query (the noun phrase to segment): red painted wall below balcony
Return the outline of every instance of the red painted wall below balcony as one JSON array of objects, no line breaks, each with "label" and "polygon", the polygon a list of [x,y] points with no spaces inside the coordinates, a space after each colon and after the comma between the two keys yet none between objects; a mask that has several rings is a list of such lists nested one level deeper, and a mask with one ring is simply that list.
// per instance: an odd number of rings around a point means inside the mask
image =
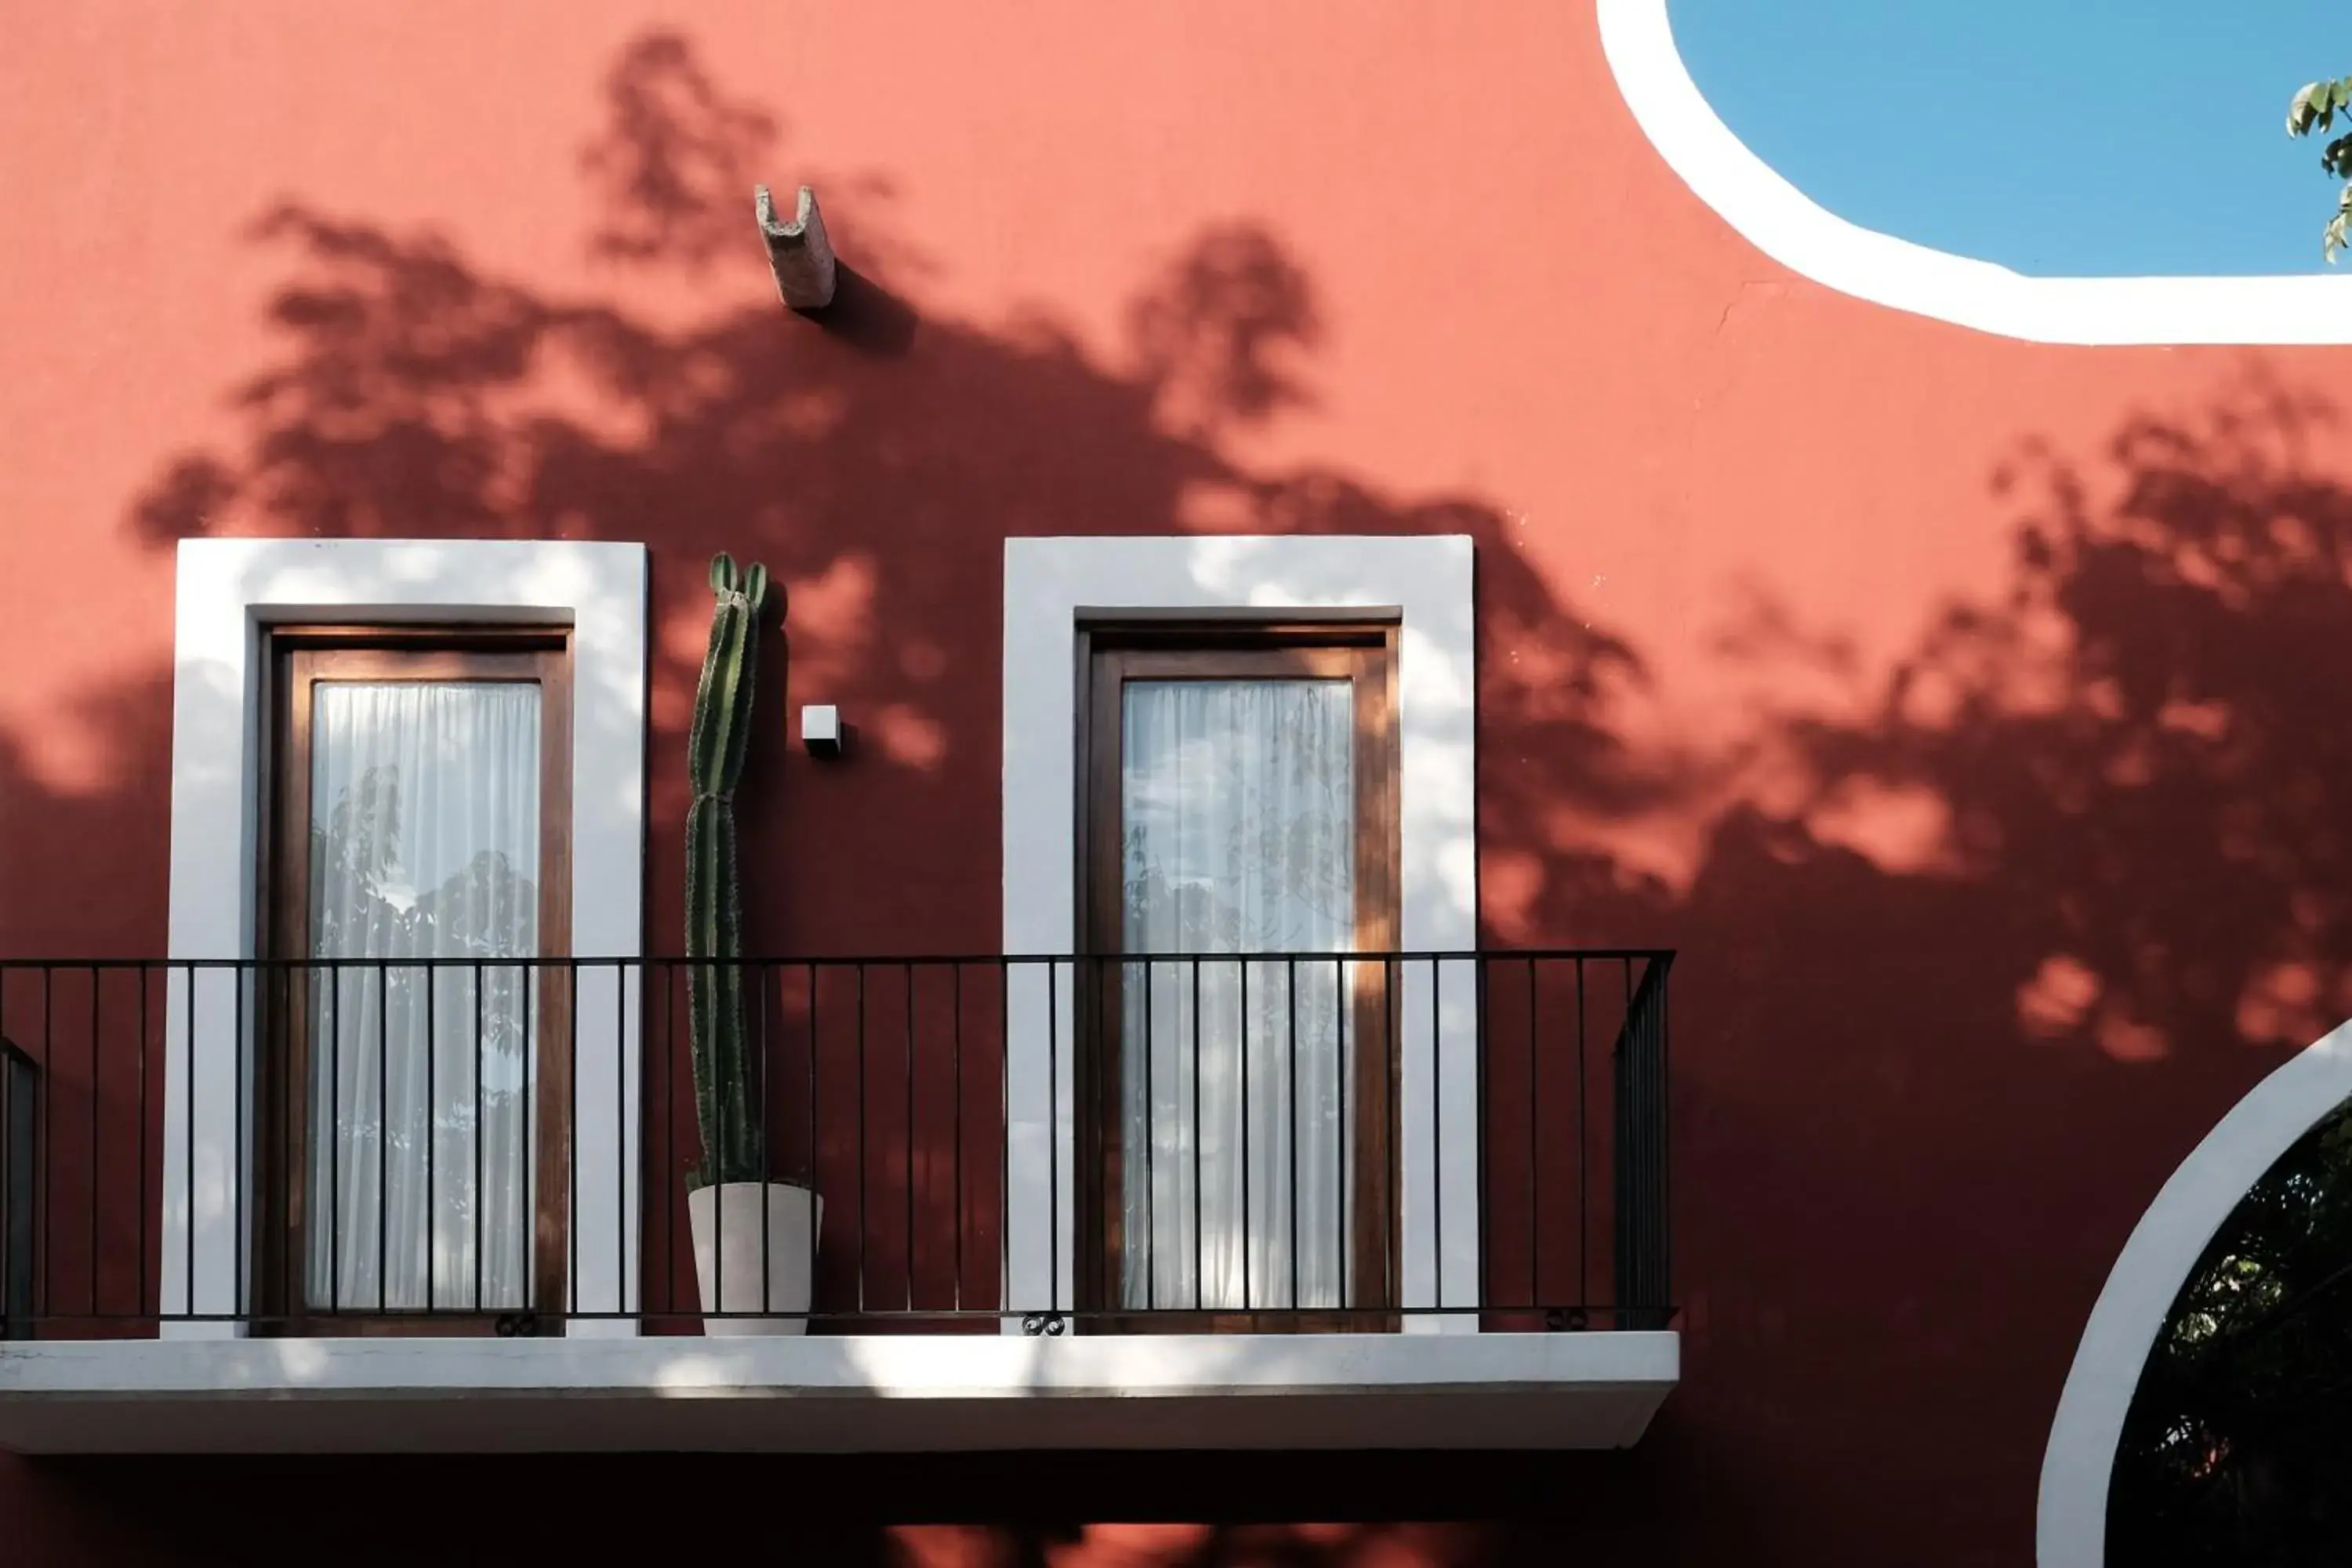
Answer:
[{"label": "red painted wall below balcony", "polygon": [[[2262,1071],[2351,1012],[2345,795],[2352,476],[2332,406],[2343,351],[2049,349],[1995,339],[1841,298],[1763,259],[1696,202],[1640,137],[1602,62],[1589,5],[1231,0],[659,6],[631,0],[201,6],[91,0],[13,17],[0,86],[0,174],[12,230],[0,321],[0,952],[145,955],[163,947],[173,541],[209,532],[643,539],[656,550],[651,935],[662,952],[678,928],[684,731],[716,548],[764,559],[790,590],[790,685],[768,690],[743,822],[756,945],[780,953],[988,951],[998,941],[999,559],[1008,533],[1466,531],[1478,542],[1482,921],[1493,942],[1675,945],[1676,1249],[1687,1377],[1639,1450],[1533,1462],[988,1464],[0,1465],[0,1500],[23,1561],[258,1560],[440,1552],[502,1499],[604,1542],[607,1517],[656,1517],[684,1542],[746,1495],[880,1500],[760,1507],[765,1542],[798,1560],[1091,1563],[1554,1562],[1611,1549],[1660,1563],[2013,1564],[2029,1555],[2037,1462],[2069,1356],[2110,1259],[2168,1171]],[[853,278],[827,323],[778,307],[749,219],[752,182],[815,184]],[[819,766],[785,745],[786,702],[839,702],[865,742],[855,761]]]}]

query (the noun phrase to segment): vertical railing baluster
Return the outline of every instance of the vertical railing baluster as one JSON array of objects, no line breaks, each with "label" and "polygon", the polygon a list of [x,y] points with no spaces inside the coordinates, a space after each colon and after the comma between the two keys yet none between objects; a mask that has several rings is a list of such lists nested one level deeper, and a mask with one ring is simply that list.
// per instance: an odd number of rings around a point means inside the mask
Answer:
[{"label": "vertical railing baluster", "polygon": [[1254,1305],[1251,1250],[1251,1110],[1249,1086],[1250,1044],[1249,966],[1246,961],[1235,961],[1238,979],[1240,1102],[1240,1236],[1242,1309],[1246,1314]]},{"label": "vertical railing baluster", "polygon": [[[89,1301],[91,1319],[100,1319],[100,1087],[101,982],[100,966],[92,963],[88,970],[90,985],[89,1058]],[[241,1136],[233,1148],[242,1148]]]},{"label": "vertical railing baluster", "polygon": [[1483,1308],[1491,1303],[1497,1292],[1491,1288],[1489,1278],[1492,1268],[1489,1171],[1495,1153],[1491,1108],[1487,1089],[1486,1058],[1490,1047],[1488,963],[1483,956],[1473,954],[1474,1013],[1471,1036],[1474,1072],[1472,1117],[1476,1134],[1475,1163],[1476,1233],[1478,1266],[1473,1277],[1476,1292],[1473,1304]]},{"label": "vertical railing baluster", "polygon": [[541,1068],[534,1012],[543,1015],[545,1009],[538,1005],[539,990],[545,983],[545,968],[535,955],[512,966],[521,1002],[520,1035],[518,1043],[521,1071],[520,1110],[522,1118],[523,1205],[516,1228],[520,1245],[520,1293],[528,1312],[546,1310],[550,1304],[541,1300],[535,1253],[539,1205],[552,1196],[541,1190],[542,1176],[535,1136],[543,1136],[536,1104]]},{"label": "vertical railing baluster", "polygon": [[1651,1275],[1652,1252],[1650,1225],[1653,1207],[1648,1202],[1652,1173],[1650,1116],[1652,1096],[1647,1066],[1645,1013],[1635,1015],[1630,960],[1623,964],[1626,1007],[1629,1017],[1628,1037],[1633,1089],[1635,1172],[1635,1234],[1638,1243],[1635,1302],[1643,1327],[1648,1324],[1653,1296]]},{"label": "vertical railing baluster", "polygon": [[858,1201],[856,1306],[862,1317],[866,1307],[866,1247],[868,1222],[866,1066],[866,963],[861,959],[856,964],[855,1063],[856,1069],[856,1142]]},{"label": "vertical railing baluster", "polygon": [[1349,1228],[1349,1203],[1351,1182],[1351,1152],[1355,1147],[1354,1129],[1349,1115],[1348,1087],[1352,1069],[1352,1053],[1361,1046],[1351,1027],[1351,1012],[1347,1005],[1348,959],[1343,952],[1334,963],[1335,1084],[1337,1103],[1337,1135],[1335,1139],[1335,1177],[1338,1197],[1335,1237],[1338,1303],[1342,1310],[1352,1309],[1357,1302],[1351,1267],[1356,1255]]},{"label": "vertical railing baluster", "polygon": [[[630,966],[625,959],[615,959],[614,968],[615,983],[614,1058],[614,1197],[616,1248],[614,1262],[614,1310],[616,1317],[625,1314],[631,1272],[628,1267],[630,1216],[626,1201],[627,1184],[633,1163],[630,1156],[628,1131],[632,1126],[641,1125],[641,1118],[634,1121],[627,1114],[628,1083],[626,1046],[628,1010],[626,984]],[[765,1150],[764,1067],[764,1021],[763,1017],[761,1145]],[[639,971],[639,998],[641,1007],[645,997],[644,976]],[[761,1252],[764,1277],[767,1242],[763,1227]]]},{"label": "vertical railing baluster", "polygon": [[282,1320],[292,1316],[296,1304],[295,1260],[299,1255],[293,1235],[291,1194],[299,1179],[309,1203],[315,1204],[317,1194],[308,1187],[308,1172],[297,1173],[299,1112],[307,1116],[308,1104],[299,1098],[306,1091],[290,1075],[290,1043],[295,1037],[296,984],[299,980],[304,1038],[310,1021],[310,1005],[316,981],[306,962],[299,967],[289,962],[280,968],[279,1010],[274,1030],[278,1044],[265,1059],[274,1063],[270,1102],[277,1110],[277,1190],[269,1195],[272,1200],[269,1250],[278,1259],[278,1279],[267,1307]]},{"label": "vertical railing baluster", "polygon": [[[1153,1008],[1154,964],[1148,961],[1142,964],[1143,988],[1141,1055],[1144,1068],[1144,1149],[1145,1169],[1144,1194],[1144,1258],[1142,1267],[1146,1286],[1146,1311],[1156,1309],[1156,1194],[1154,1178],[1155,1149],[1159,1127],[1154,1081],[1155,1030],[1156,1019]],[[1128,1248],[1132,1251],[1132,1238],[1129,1238]]]},{"label": "vertical railing baluster", "polygon": [[1630,1310],[1638,1290],[1637,1266],[1633,1242],[1636,1178],[1633,1171],[1633,1095],[1627,1045],[1629,1016],[1621,1023],[1612,1047],[1612,1062],[1614,1116],[1612,1161],[1614,1226],[1614,1321],[1621,1329],[1639,1318]]},{"label": "vertical railing baluster", "polygon": [[[677,1211],[670,1199],[668,1183],[681,1167],[677,1154],[675,1048],[676,965],[663,962],[657,968],[662,980],[662,1009],[659,1026],[659,1077],[662,1108],[661,1163],[654,1168],[661,1172],[655,1196],[660,1206],[664,1245],[662,1280],[658,1310],[674,1314],[677,1309]],[[656,1310],[656,1302],[646,1302],[648,1313]]]},{"label": "vertical railing baluster", "polygon": [[1390,1108],[1385,1119],[1394,1134],[1384,1138],[1387,1188],[1382,1225],[1383,1292],[1386,1300],[1401,1310],[1404,1308],[1402,1250],[1402,1219],[1400,1205],[1401,1167],[1403,1122],[1401,1091],[1398,1036],[1402,1020],[1400,960],[1391,954],[1382,959],[1382,973],[1383,1099]]},{"label": "vertical railing baluster", "polygon": [[[44,1306],[54,1311],[56,1305],[56,1271],[54,1251],[57,1217],[53,1211],[57,1199],[51,1173],[57,1161],[53,1106],[58,1097],[57,1081],[58,1059],[55,1046],[53,967],[46,964],[41,969],[41,1067],[48,1091],[40,1096],[41,1131],[40,1147],[44,1169],[39,1194],[44,1211],[39,1227],[41,1258],[39,1272]],[[190,1203],[192,1236],[194,1207],[192,1138]],[[191,1103],[193,1107],[194,1085],[192,1063]]]},{"label": "vertical railing baluster", "polygon": [[1433,1308],[1442,1310],[1444,1304],[1444,1169],[1443,1127],[1444,1057],[1440,1009],[1443,978],[1442,964],[1433,955],[1427,960],[1430,973],[1430,1019],[1432,1031],[1430,1063],[1432,1092],[1431,1115],[1433,1165]]},{"label": "vertical railing baluster", "polygon": [[389,1222],[388,1197],[391,1184],[389,1072],[388,963],[380,961],[375,964],[378,1028],[377,1057],[379,1098],[376,1111],[378,1238],[377,1310],[380,1314],[388,1309]]},{"label": "vertical railing baluster", "polygon": [[1192,1207],[1193,1223],[1194,1310],[1199,1311],[1203,1307],[1205,1277],[1203,1232],[1205,1211],[1205,1189],[1202,1178],[1202,1147],[1204,1141],[1202,1098],[1202,1043],[1201,958],[1195,954],[1191,960],[1191,1009],[1192,1111],[1191,1131],[1192,1160]]},{"label": "vertical railing baluster", "polygon": [[19,1258],[16,1227],[21,1193],[16,1177],[17,1163],[29,1141],[17,1128],[20,1070],[17,1051],[5,1035],[5,998],[10,969],[0,963],[0,1341],[26,1336],[16,1302],[21,1286],[20,1273],[30,1266]]},{"label": "vertical railing baluster", "polygon": [[[258,979],[245,961],[239,961],[229,969],[234,989],[232,1042],[232,1137],[226,1163],[232,1192],[232,1230],[227,1252],[231,1267],[229,1308],[232,1315],[242,1318],[247,1308],[246,1190],[249,1171],[246,1136],[247,1027],[246,999],[248,978]],[[93,1058],[93,1097],[96,1092],[96,1064]],[[93,1137],[97,1126],[93,1105]],[[93,1202],[95,1198],[95,1173],[93,1169]],[[260,995],[256,990],[256,1010]]]},{"label": "vertical railing baluster", "polygon": [[[722,1148],[727,1139],[720,1130],[728,1126],[725,1101],[728,1081],[733,1075],[719,1070],[715,1046],[709,1069],[698,1067],[695,1070],[710,1072],[711,1125],[704,1131],[706,1162],[711,1173],[721,1178],[710,1184],[709,1241],[712,1281],[709,1300],[705,1305],[705,1333],[709,1333],[709,1318],[725,1315],[724,1268],[727,1248],[723,1246],[726,1178],[718,1150],[709,1145],[715,1139]],[[718,999],[725,994],[724,970],[715,961],[702,966],[698,976],[706,987],[711,1011],[706,1016],[715,1019],[723,1004]],[[704,1026],[711,1032],[699,1043],[710,1043],[719,1039],[721,1026],[714,1023]]]},{"label": "vertical railing baluster", "polygon": [[436,1005],[442,969],[436,965],[421,972],[426,1001],[425,1088],[424,1109],[424,1144],[425,1162],[425,1203],[424,1206],[424,1244],[425,1262],[425,1310],[428,1314],[437,1310],[437,1256],[440,1227],[437,1203],[436,1150],[438,1127]]},{"label": "vertical railing baluster", "polygon": [[1654,1068],[1656,1086],[1655,1130],[1657,1169],[1655,1183],[1655,1224],[1660,1318],[1655,1327],[1666,1328],[1673,1305],[1673,1272],[1670,1039],[1671,955],[1654,956],[1648,962],[1657,971],[1654,1006],[1655,1046]]},{"label": "vertical railing baluster", "polygon": [[1048,1316],[1059,1314],[1059,1175],[1058,1154],[1060,1118],[1058,1075],[1058,961],[1047,958],[1048,1093],[1046,1129],[1049,1170],[1048,1200],[1049,1219],[1047,1264],[1049,1286]]},{"label": "vertical railing baluster", "polygon": [[1658,1138],[1663,1087],[1655,1071],[1656,1018],[1654,994],[1646,993],[1650,1000],[1644,1010],[1643,1026],[1640,1039],[1644,1083],[1643,1139],[1645,1163],[1643,1188],[1647,1207],[1645,1232],[1647,1256],[1644,1284],[1645,1321],[1655,1322],[1654,1310],[1664,1303],[1664,1294],[1659,1270],[1663,1243],[1659,1223],[1662,1214],[1656,1198],[1662,1173]]},{"label": "vertical railing baluster", "polygon": [[472,1310],[478,1314],[484,1310],[487,1189],[484,1081],[486,1068],[484,970],[478,957],[472,963],[470,976],[474,1016],[473,1113],[471,1131],[475,1167],[471,1205],[474,1220]]},{"label": "vertical railing baluster", "polygon": [[953,1282],[950,1309],[960,1317],[962,1311],[963,1247],[966,1215],[963,1138],[965,1113],[963,1084],[963,964],[960,960],[950,965],[952,1018],[952,1154],[953,1236],[952,1240]]},{"label": "vertical railing baluster", "polygon": [[[1112,1037],[1107,1026],[1109,982],[1114,972],[1112,960],[1097,956],[1087,966],[1092,982],[1092,1029],[1084,1037],[1074,1035],[1074,1044],[1083,1037],[1083,1049],[1090,1053],[1098,1072],[1083,1076],[1073,1068],[1074,1110],[1081,1082],[1090,1085],[1099,1081],[1100,1068],[1106,1064],[1105,1047]],[[1112,1259],[1109,1247],[1102,1244],[1108,1215],[1097,1212],[1092,1221],[1096,1231],[1089,1248],[1097,1257],[1097,1277],[1087,1293],[1098,1307],[1119,1300],[1110,1276]],[[1090,1169],[1103,1170],[1107,1110],[1098,1095],[1092,1095],[1091,1114],[1083,1120],[1091,1131],[1090,1146],[1084,1152]],[[1089,1205],[1074,1204],[1074,1216],[1088,1214]],[[1122,1203],[1128,1172],[1122,1165]],[[1085,1249],[1074,1247],[1074,1253],[1082,1256]],[[1074,1298],[1074,1308],[1083,1304]],[[1074,1129],[1080,1120],[1074,1115]]]},{"label": "vertical railing baluster", "polygon": [[0,1035],[0,1150],[6,1157],[0,1164],[0,1340],[29,1339],[35,1331],[35,1296],[37,1172],[35,1135],[40,1101],[47,1095],[41,1073],[30,1058]]},{"label": "vertical railing baluster", "polygon": [[1578,1164],[1578,1305],[1588,1310],[1593,1305],[1590,1282],[1589,1235],[1591,1217],[1589,1163],[1591,1127],[1588,1110],[1589,1070],[1587,1058],[1587,998],[1585,960],[1580,954],[1573,961],[1576,987],[1576,1100]]},{"label": "vertical railing baluster", "polygon": [[1299,1202],[1298,1163],[1297,1006],[1297,960],[1295,954],[1286,958],[1286,1009],[1287,1016],[1287,1087],[1289,1127],[1287,1211],[1289,1223],[1289,1258],[1290,1288],[1288,1306],[1295,1314],[1303,1307],[1300,1289],[1298,1210]]},{"label": "vertical railing baluster", "polygon": [[914,965],[910,960],[902,966],[905,1020],[905,1217],[904,1264],[906,1270],[906,1309],[911,1315],[915,1303],[916,1247],[915,1153],[916,1121],[916,981]]},{"label": "vertical railing baluster", "polygon": [[[138,1008],[137,1073],[137,1154],[136,1266],[137,1291],[135,1315],[143,1318],[147,1310],[148,1268],[147,1263],[148,1230],[147,1196],[149,1100],[148,1083],[150,1062],[148,1041],[152,1017],[149,998],[149,964],[140,960],[135,970]],[[5,1182],[5,1173],[0,1173],[0,1182]]]},{"label": "vertical railing baluster", "polygon": [[[1011,1142],[1011,1095],[1010,977],[1013,967],[1004,955],[998,956],[1000,1115],[998,1121],[998,1140],[1000,1147],[1000,1185],[998,1196],[999,1249],[998,1310],[1002,1315],[1013,1308],[1012,1292],[1010,1146]],[[1002,1330],[1007,1321],[1000,1315],[999,1325]]]},{"label": "vertical railing baluster", "polygon": [[813,1314],[817,1308],[816,1274],[819,1254],[821,1227],[815,1194],[820,1192],[817,1177],[821,1161],[817,1117],[820,1047],[818,1016],[819,970],[814,961],[806,965],[808,1005],[808,1045],[807,1144],[810,1184],[813,1195],[808,1258],[809,1308]]},{"label": "vertical railing baluster", "polygon": [[[320,1029],[329,1046],[330,1112],[323,1133],[314,1128],[305,1142],[306,1153],[313,1140],[322,1135],[327,1141],[330,1199],[324,1227],[331,1316],[339,1312],[345,1237],[340,1203],[340,1180],[343,1152],[340,1066],[340,1026],[342,1005],[342,981],[346,972],[341,963],[331,960],[328,966],[325,1016]],[[306,1221],[306,1260],[309,1242],[323,1228],[313,1221]],[[307,1306],[308,1279],[301,1282],[303,1305]]]},{"label": "vertical railing baluster", "polygon": [[566,1205],[561,1236],[567,1261],[564,1314],[566,1321],[583,1309],[579,1273],[581,1247],[580,1160],[580,1117],[583,1075],[580,1069],[580,959],[572,955],[564,960],[567,989],[567,1005],[563,1025],[565,1034],[566,1090],[571,1100],[564,1110],[560,1132],[551,1132],[562,1138],[566,1164]]},{"label": "vertical railing baluster", "polygon": [[[1541,1091],[1541,1037],[1538,1023],[1538,996],[1539,976],[1537,959],[1530,957],[1526,963],[1528,1088],[1527,1125],[1529,1171],[1529,1211],[1528,1307],[1544,1307],[1541,1268],[1541,1195],[1543,1184],[1538,1108]],[[1580,1125],[1577,1133],[1580,1147],[1585,1131]]]},{"label": "vertical railing baluster", "polygon": [[[770,1049],[767,994],[764,970],[751,965],[757,1002],[756,1026],[758,1073],[750,1076],[756,1082],[759,1146],[763,1159],[772,1159],[769,1122],[770,1087],[766,1070]],[[763,1171],[760,1184],[761,1222],[759,1251],[761,1309],[762,1315],[772,1312],[773,1265],[769,1252],[772,1229],[772,1184],[763,1178],[769,1173]],[[745,966],[739,959],[735,972],[735,988],[740,995],[745,977]],[[748,1084],[746,1092],[754,1092]]]}]

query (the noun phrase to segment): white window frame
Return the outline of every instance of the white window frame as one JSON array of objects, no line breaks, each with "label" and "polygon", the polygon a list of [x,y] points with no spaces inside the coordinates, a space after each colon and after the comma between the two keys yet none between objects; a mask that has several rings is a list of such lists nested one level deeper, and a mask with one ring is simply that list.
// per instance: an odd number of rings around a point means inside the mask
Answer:
[{"label": "white window frame", "polygon": [[[644,544],[585,542],[208,539],[182,542],[177,556],[168,949],[175,964],[254,958],[259,890],[254,886],[263,793],[261,685],[265,633],[271,625],[329,622],[420,625],[496,622],[569,625],[572,633],[572,956],[638,959],[642,947],[648,568]],[[231,967],[172,972],[166,1011],[161,1310],[205,1320],[164,1323],[165,1338],[240,1337],[250,1310],[255,1059],[252,994]],[[642,972],[585,970],[576,1013],[573,1137],[579,1179],[572,1223],[579,1308],[624,1315],[573,1321],[572,1335],[635,1335],[640,1240],[639,1009],[615,994]]]},{"label": "white window frame", "polygon": [[[1081,620],[1174,614],[1260,616],[1345,610],[1398,620],[1401,947],[1411,952],[1469,952],[1476,948],[1474,551],[1467,536],[1189,536],[1008,539],[1004,553],[1003,747],[1003,941],[1008,955],[1066,955],[1076,951],[1076,634]],[[1480,1281],[1475,966],[1406,966],[1400,1068],[1401,1301],[1406,1331],[1475,1331]],[[1015,965],[1008,982],[1005,1309],[1016,1314],[1071,1310],[1076,1296],[1073,968]]]}]

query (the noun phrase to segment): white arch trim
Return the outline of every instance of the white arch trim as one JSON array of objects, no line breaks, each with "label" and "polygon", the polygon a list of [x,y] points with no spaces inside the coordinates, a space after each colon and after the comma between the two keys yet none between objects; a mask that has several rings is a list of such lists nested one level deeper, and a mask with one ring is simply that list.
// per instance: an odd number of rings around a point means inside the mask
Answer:
[{"label": "white arch trim", "polygon": [[1642,130],[1678,176],[1739,234],[1780,265],[1843,293],[1898,310],[2020,340],[2063,344],[2328,344],[2352,342],[2352,276],[2134,278],[2032,278],[1990,262],[1948,254],[1847,223],[1811,201],[1744,144],[1716,114],[1687,71],[1674,37],[1666,0],[1597,0],[1601,43],[1614,79]]},{"label": "white arch trim", "polygon": [[2141,1218],[2112,1269],[2089,1318],[2059,1402],[2042,1466],[2037,1527],[2039,1568],[2103,1568],[2109,1479],[2129,1403],[2172,1302],[2210,1240],[2247,1192],[2321,1116],[2352,1093],[2352,1023],[2345,1024],[2270,1074],[2219,1122],[2169,1178]]}]

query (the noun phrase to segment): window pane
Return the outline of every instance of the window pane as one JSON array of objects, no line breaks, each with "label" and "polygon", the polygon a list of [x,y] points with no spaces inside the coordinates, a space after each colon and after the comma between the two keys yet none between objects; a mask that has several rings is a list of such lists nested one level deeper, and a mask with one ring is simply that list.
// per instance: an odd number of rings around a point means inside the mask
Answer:
[{"label": "window pane", "polygon": [[[313,1307],[350,1310],[519,1309],[529,1305],[530,971],[509,963],[362,966],[332,971],[313,982],[308,1296]],[[324,959],[518,959],[538,954],[540,688],[515,682],[320,683],[311,689],[311,955]]]},{"label": "window pane", "polygon": [[[1129,964],[1124,981],[1121,1080],[1124,1098],[1123,1294],[1129,1307],[1276,1308],[1341,1306],[1348,1260],[1341,1217],[1350,1152],[1344,1125],[1347,1046],[1338,964],[1315,959]],[[1122,698],[1124,951],[1130,953],[1330,953],[1351,947],[1354,936],[1353,687],[1345,680],[1128,681]]]}]

